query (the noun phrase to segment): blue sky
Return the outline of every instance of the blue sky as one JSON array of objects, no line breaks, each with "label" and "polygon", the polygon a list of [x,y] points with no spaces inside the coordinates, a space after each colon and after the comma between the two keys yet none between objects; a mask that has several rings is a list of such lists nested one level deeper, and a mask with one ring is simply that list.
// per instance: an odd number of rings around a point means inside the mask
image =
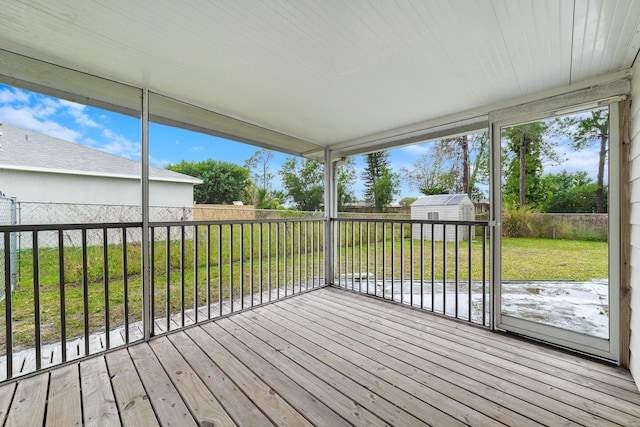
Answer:
[{"label": "blue sky", "polygon": [[[138,119],[99,109],[6,86],[0,84],[0,121],[132,159],[140,161],[140,125]],[[150,165],[163,168],[170,163],[177,163],[182,160],[198,161],[210,158],[242,165],[259,148],[248,145],[171,127],[150,124]],[[545,173],[555,173],[565,169],[569,171],[586,170],[595,179],[597,168],[597,148],[574,153],[565,147],[567,161],[561,165],[546,165]],[[428,142],[390,150],[390,160],[393,171],[399,172],[402,167],[410,168],[419,156],[429,153],[432,143]],[[281,153],[276,153],[270,165],[272,173],[276,175],[274,188],[281,189],[277,172],[288,156]],[[407,181],[402,181],[400,195],[396,201],[403,197],[420,195],[417,189],[409,189]],[[364,186],[359,178],[353,187],[356,197],[361,199]],[[355,157],[356,171],[359,177],[364,169],[364,162],[362,156]]]}]

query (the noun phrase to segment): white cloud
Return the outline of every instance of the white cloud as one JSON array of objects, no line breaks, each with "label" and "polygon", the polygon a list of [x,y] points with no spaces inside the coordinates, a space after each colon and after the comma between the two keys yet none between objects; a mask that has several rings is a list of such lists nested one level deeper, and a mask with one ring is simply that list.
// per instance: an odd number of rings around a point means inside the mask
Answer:
[{"label": "white cloud", "polygon": [[2,121],[40,133],[73,142],[75,142],[81,138],[82,134],[74,130],[70,129],[50,120],[39,120],[32,109],[27,108],[17,109],[6,105],[0,107],[0,122]]},{"label": "white cloud", "polygon": [[204,151],[205,149],[205,147],[201,145],[197,146],[194,146],[190,149],[193,151]]},{"label": "white cloud", "polygon": [[401,152],[408,155],[416,156],[420,156],[425,154],[429,154],[432,150],[433,144],[428,142],[426,143],[416,144],[398,148],[397,151]]},{"label": "white cloud", "polygon": [[109,129],[104,129],[101,135],[110,141],[97,148],[110,153],[131,159],[140,160],[141,146],[139,142],[130,141],[123,136],[113,132]]},{"label": "white cloud", "polygon": [[93,120],[89,115],[84,112],[86,106],[74,102],[63,100],[59,100],[59,104],[66,109],[66,113],[73,117],[76,123],[82,126],[97,128],[101,126]]},{"label": "white cloud", "polygon": [[578,151],[567,151],[564,155],[567,160],[559,165],[545,165],[544,170],[545,174],[555,174],[565,170],[570,173],[580,171],[584,171],[588,173],[588,176],[595,180],[597,178],[597,174],[599,161],[599,147],[593,147]]},{"label": "white cloud", "polygon": [[17,102],[24,103],[28,103],[30,96],[28,92],[19,89],[15,89],[11,90],[10,88],[5,88],[0,91],[0,103],[4,103],[2,104]]}]

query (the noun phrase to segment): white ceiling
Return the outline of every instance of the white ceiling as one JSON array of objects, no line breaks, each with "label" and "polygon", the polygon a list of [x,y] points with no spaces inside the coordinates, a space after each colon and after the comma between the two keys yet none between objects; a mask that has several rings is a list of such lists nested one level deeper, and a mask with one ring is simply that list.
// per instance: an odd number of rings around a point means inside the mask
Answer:
[{"label": "white ceiling", "polygon": [[276,0],[108,0],[3,0],[0,15],[0,47],[5,50],[149,90],[319,146],[347,147],[420,127],[421,123],[578,82],[631,67],[640,46],[640,1],[636,0]]}]

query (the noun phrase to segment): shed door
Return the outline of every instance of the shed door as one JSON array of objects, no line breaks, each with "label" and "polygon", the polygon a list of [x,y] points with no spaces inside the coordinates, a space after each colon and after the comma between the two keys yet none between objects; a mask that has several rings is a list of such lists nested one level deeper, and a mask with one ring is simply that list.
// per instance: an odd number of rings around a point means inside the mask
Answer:
[{"label": "shed door", "polygon": [[[603,108],[584,110],[558,116],[539,115],[520,117],[492,123],[492,249],[493,258],[492,281],[494,292],[494,323],[496,328],[516,333],[614,361],[619,361],[619,223],[614,219],[619,217],[618,138],[618,103],[613,103]],[[607,127],[605,123],[607,116],[611,124]]]}]

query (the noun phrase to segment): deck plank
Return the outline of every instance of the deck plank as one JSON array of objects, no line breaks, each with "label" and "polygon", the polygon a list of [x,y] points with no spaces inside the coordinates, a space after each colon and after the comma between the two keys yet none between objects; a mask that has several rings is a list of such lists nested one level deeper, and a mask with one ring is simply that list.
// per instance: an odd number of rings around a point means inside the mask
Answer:
[{"label": "deck plank", "polygon": [[147,343],[142,343],[137,345],[131,346],[128,350],[135,365],[159,422],[162,425],[189,426],[195,426],[197,425],[185,404],[174,386],[153,352]]},{"label": "deck plank", "polygon": [[117,408],[106,364],[104,357],[93,357],[80,362],[81,391],[82,395],[84,418],[85,425],[116,426],[120,426],[120,422]]},{"label": "deck plank", "polygon": [[[258,310],[256,314],[261,316],[260,321],[272,330],[282,325],[302,336],[306,337],[323,348],[335,352],[336,356],[365,368],[371,373],[396,384],[401,383],[406,391],[413,390],[413,394],[423,399],[430,396],[427,400],[440,410],[461,417],[460,421],[486,425],[487,421],[473,419],[474,411],[481,412],[497,421],[511,425],[524,425],[532,422],[531,416],[543,417],[556,425],[569,424],[568,420],[518,399],[511,399],[500,390],[494,389],[461,374],[426,361],[422,361],[411,364],[401,360],[395,354],[391,356],[385,353],[388,349],[384,343],[377,345],[365,345],[343,330],[338,334],[327,336],[326,331],[331,321],[305,313],[301,314],[294,310],[270,311]],[[442,375],[435,375],[430,372],[445,371]],[[517,411],[523,411],[529,415],[525,416]],[[413,382],[419,383],[423,387],[417,387]],[[424,388],[432,389],[425,393]],[[464,406],[474,410],[465,410]]]},{"label": "deck plank", "polygon": [[223,426],[236,426],[233,421],[211,392],[202,381],[169,340],[165,336],[151,341],[149,343],[156,356],[167,372],[171,372],[171,379],[186,405],[188,406],[196,421],[200,425]]},{"label": "deck plank", "polygon": [[[359,296],[349,292],[345,293],[335,294],[335,290],[328,290],[326,298],[337,302],[341,305],[357,308],[367,312],[374,312],[383,318],[431,332],[443,333],[447,332],[455,334],[463,333],[465,338],[474,343],[485,344],[487,339],[492,339],[492,346],[486,350],[502,357],[539,367],[539,357],[545,357],[546,363],[544,368],[553,375],[560,375],[571,380],[591,384],[601,390],[612,384],[615,393],[619,393],[620,388],[630,391],[628,395],[634,403],[640,403],[640,398],[637,387],[627,370],[602,363],[598,363],[585,359],[576,359],[574,355],[569,354],[524,340],[520,340],[518,346],[513,346],[513,337],[505,337],[491,332],[483,328],[460,328],[458,323],[439,317],[429,316],[427,323],[422,322],[415,316],[415,310],[394,310],[390,304],[370,298],[363,299]],[[585,381],[585,376],[595,381]],[[583,370],[588,367],[588,371]]]},{"label": "deck plank", "polygon": [[[523,341],[517,340],[518,345],[514,347],[514,338],[494,333],[478,328],[467,328],[463,331],[455,327],[456,323],[428,315],[428,323],[416,322],[416,316],[406,318],[406,310],[387,311],[388,307],[379,305],[377,301],[367,298],[363,303],[353,299],[353,294],[345,296],[345,300],[340,300],[334,297],[323,298],[324,302],[333,303],[335,307],[348,307],[357,308],[360,313],[366,313],[389,320],[407,330],[407,328],[449,341],[463,337],[465,346],[506,361],[546,375],[550,378],[564,380],[564,384],[574,383],[567,387],[573,388],[575,383],[583,392],[590,390],[596,393],[592,398],[599,401],[605,394],[636,404],[640,404],[640,395],[628,372],[620,368],[589,360],[577,358],[557,350]],[[578,363],[582,371],[577,370],[573,363],[568,364],[566,360]],[[492,342],[491,346],[485,345],[489,338]],[[620,407],[627,406],[621,402]],[[521,349],[526,346],[527,352]],[[541,359],[546,362],[540,365]],[[432,320],[435,324],[428,325]],[[559,386],[553,382],[552,386]],[[632,415],[639,416],[638,412]],[[567,356],[573,357],[567,360]]]},{"label": "deck plank", "polygon": [[[75,361],[39,374],[0,384],[0,425],[80,425],[194,425],[210,421],[217,424],[260,425],[306,426],[315,425],[456,425],[599,425],[640,426],[640,395],[628,371],[439,316],[340,289],[324,288],[181,331],[175,331],[102,355]],[[58,361],[57,348],[44,348],[43,355]],[[84,352],[82,338],[68,343],[77,352]]]},{"label": "deck plank", "polygon": [[39,426],[43,424],[45,412],[49,374],[48,373],[26,378],[20,381],[17,386],[11,407],[8,414],[6,422],[6,426]]},{"label": "deck plank", "polygon": [[224,408],[237,425],[258,425],[263,426],[271,424],[269,420],[252,401],[248,398],[225,372],[219,368],[195,342],[184,333],[176,333],[168,336],[170,341],[183,356],[199,377]]},{"label": "deck plank", "polygon": [[78,365],[72,364],[55,370],[51,372],[47,409],[46,426],[58,426],[63,425],[74,426],[78,426],[82,425],[82,411],[80,379]]},{"label": "deck plank", "polygon": [[[309,357],[305,357],[301,352],[289,351],[290,343],[283,341],[277,342],[270,349],[268,344],[250,337],[248,332],[242,331],[240,327],[232,325],[228,322],[220,322],[225,324],[224,328],[235,336],[253,343],[252,347],[267,357],[277,368],[297,382],[302,384],[319,399],[348,421],[356,424],[380,424],[384,419],[388,424],[403,425],[425,425],[421,421],[397,406],[392,404],[379,395],[380,390],[368,389],[336,371],[329,366],[317,361],[309,363]],[[291,361],[296,362],[302,369],[292,369]],[[271,342],[278,341],[268,335],[264,338]],[[251,326],[246,322],[240,321],[241,326]],[[262,330],[262,335],[269,332]]]},{"label": "deck plank", "polygon": [[4,425],[6,419],[10,408],[11,403],[13,399],[16,387],[16,383],[11,383],[4,386],[0,387],[0,425]]},{"label": "deck plank", "polygon": [[269,360],[230,334],[215,322],[203,325],[203,329],[244,364],[253,368],[255,373],[276,390],[293,406],[313,423],[337,426],[351,425],[304,387],[305,382],[301,384],[294,381],[271,364]]},{"label": "deck plank", "polygon": [[308,420],[302,416],[299,412],[280,396],[277,390],[272,388],[257,375],[252,372],[247,366],[241,363],[228,351],[201,328],[191,328],[184,332],[210,357],[215,360],[220,367],[243,391],[251,400],[275,425],[284,426],[311,426]]},{"label": "deck plank", "polygon": [[150,403],[146,392],[143,387],[134,365],[126,349],[122,349],[106,355],[106,360],[121,420],[123,426],[130,426],[134,427],[143,425],[148,426],[159,425],[156,418]]},{"label": "deck plank", "polygon": [[[611,402],[606,405],[588,394],[588,389],[581,390],[587,395],[581,394],[580,386],[557,378],[503,359],[488,359],[485,352],[471,348],[466,341],[460,341],[455,336],[448,340],[395,323],[382,324],[373,314],[367,315],[361,312],[344,311],[344,307],[323,299],[323,315],[351,326],[358,325],[362,332],[373,340],[381,339],[403,351],[411,349],[413,353],[427,360],[445,358],[465,366],[471,365],[470,375],[480,371],[497,378],[504,378],[539,395],[549,397],[548,403],[553,405],[546,408],[558,414],[583,424],[603,423],[605,419],[630,426],[638,416],[632,414],[625,416],[626,411],[636,412],[639,408],[625,408],[614,398],[615,409],[610,406]],[[610,396],[590,390],[601,398]],[[305,299],[296,301],[297,305],[303,303]]]}]

